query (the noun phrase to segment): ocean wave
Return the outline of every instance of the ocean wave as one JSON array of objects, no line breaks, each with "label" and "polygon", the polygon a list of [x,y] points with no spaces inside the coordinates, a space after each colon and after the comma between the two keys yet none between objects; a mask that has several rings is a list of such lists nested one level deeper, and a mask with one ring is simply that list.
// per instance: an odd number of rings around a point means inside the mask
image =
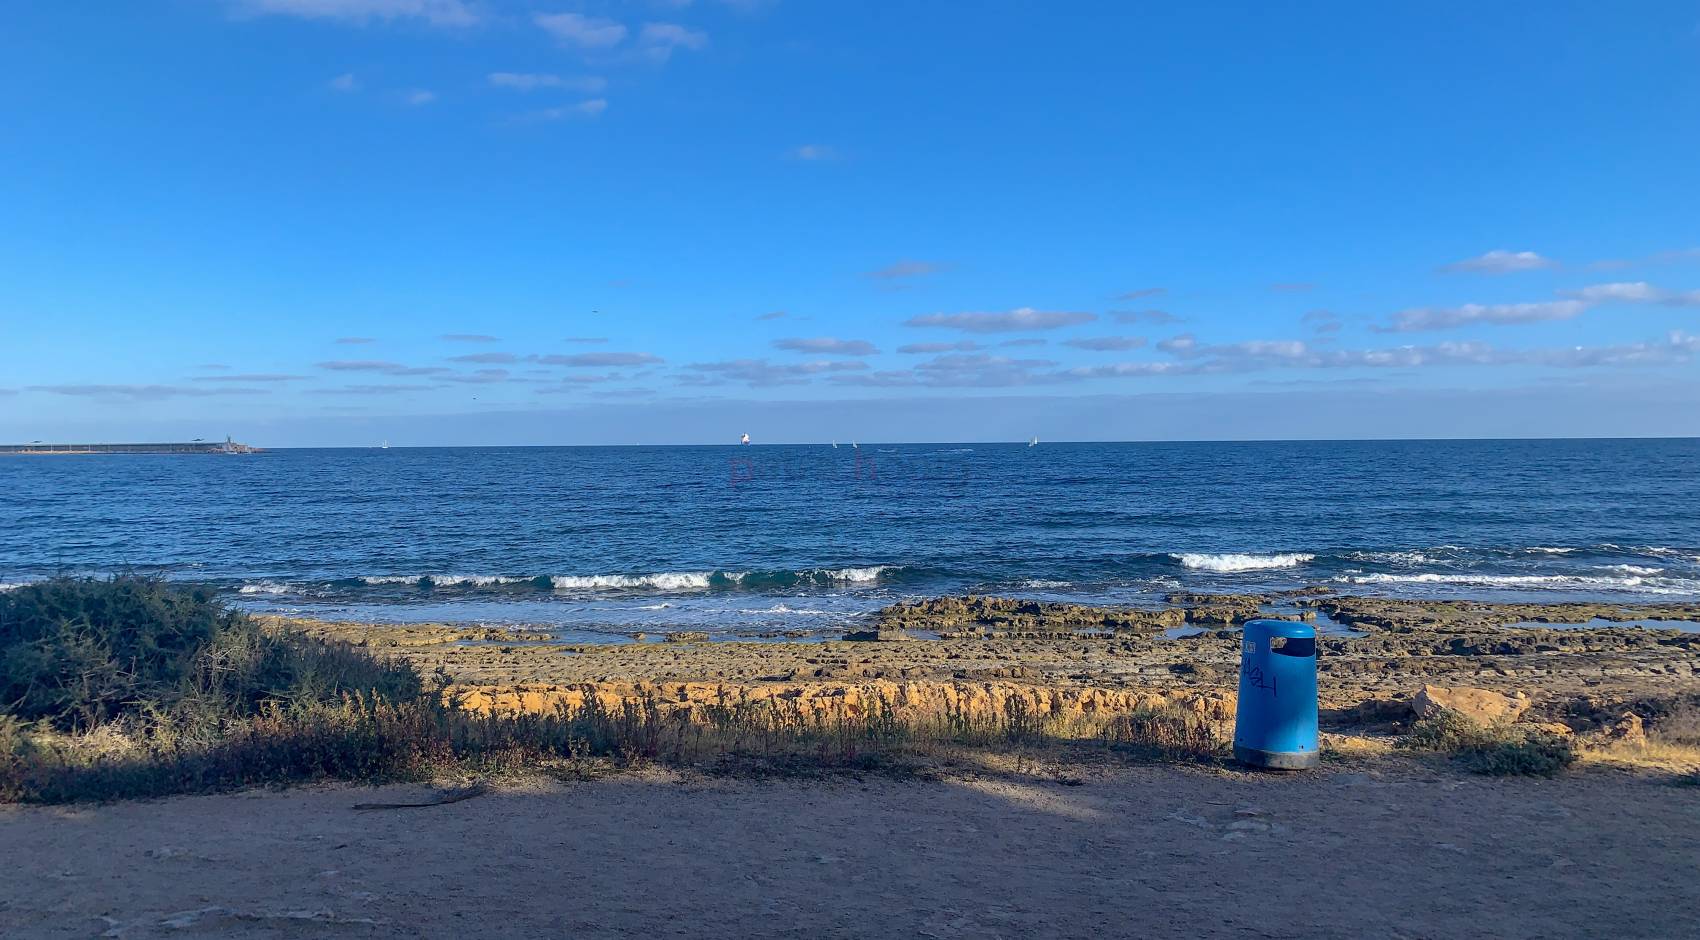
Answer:
[{"label": "ocean wave", "polygon": [[301,589],[294,585],[269,581],[245,583],[239,587],[238,593],[246,595],[256,595],[260,594],[275,595],[298,593]]},{"label": "ocean wave", "polygon": [[1378,573],[1334,579],[1342,582],[1361,585],[1380,584],[1438,584],[1466,587],[1524,588],[1542,590],[1579,590],[1583,589],[1668,595],[1700,593],[1700,581],[1686,579],[1637,576],[1611,577],[1588,575],[1504,575],[1457,573],[1430,573],[1403,575]]},{"label": "ocean wave", "polygon": [[1543,554],[1559,554],[1557,555],[1572,554],[1579,549],[1568,547],[1556,547],[1534,546],[1523,549],[1526,553]]},{"label": "ocean wave", "polygon": [[1029,579],[1022,582],[1023,587],[1037,590],[1059,588],[1064,588],[1070,586],[1071,582],[1061,580],[1039,579]]},{"label": "ocean wave", "polygon": [[1666,569],[1659,567],[1642,566],[1627,564],[1602,566],[1599,570],[1610,571],[1628,575],[1645,576],[1662,574]]},{"label": "ocean wave", "polygon": [[741,579],[743,573],[693,572],[664,572],[655,574],[621,575],[555,576],[549,579],[554,589],[561,591],[584,590],[625,590],[648,589],[667,591],[692,591],[708,589],[718,573],[723,579],[735,583]]},{"label": "ocean wave", "polygon": [[371,576],[362,577],[357,580],[369,585],[411,584],[420,586],[447,587],[467,585],[484,586],[507,584],[520,584],[535,580],[535,578],[515,576],[479,575],[426,574],[421,575]]},{"label": "ocean wave", "polygon": [[1171,553],[1170,557],[1176,560],[1184,567],[1223,573],[1295,567],[1314,560],[1315,555],[1306,553],[1291,553],[1264,555],[1233,553],[1210,554],[1206,553]]},{"label": "ocean wave", "polygon": [[0,582],[0,593],[3,593],[25,587],[32,582]]},{"label": "ocean wave", "polygon": [[1421,551],[1353,551],[1341,556],[1348,560],[1382,564],[1394,564],[1411,566],[1433,563],[1437,560]]}]

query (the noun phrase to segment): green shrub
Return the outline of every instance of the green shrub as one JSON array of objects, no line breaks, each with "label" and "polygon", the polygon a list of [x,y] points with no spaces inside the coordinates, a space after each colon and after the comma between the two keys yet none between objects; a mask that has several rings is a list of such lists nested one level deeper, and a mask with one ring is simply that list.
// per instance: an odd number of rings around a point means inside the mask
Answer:
[{"label": "green shrub", "polygon": [[381,662],[349,646],[295,635],[267,635],[251,617],[223,608],[205,589],[180,586],[149,578],[121,577],[109,580],[58,578],[0,594],[0,712],[66,732],[91,730],[118,719],[135,719],[212,733],[222,721],[256,714],[267,702],[292,705],[332,702],[353,691],[394,701],[419,695],[421,683],[410,667]]},{"label": "green shrub", "polygon": [[1508,775],[1553,776],[1573,763],[1577,757],[1569,741],[1547,732],[1511,726],[1484,726],[1455,711],[1443,710],[1436,716],[1418,721],[1398,743],[1402,748],[1450,755],[1471,772],[1487,775],[1504,776]]}]

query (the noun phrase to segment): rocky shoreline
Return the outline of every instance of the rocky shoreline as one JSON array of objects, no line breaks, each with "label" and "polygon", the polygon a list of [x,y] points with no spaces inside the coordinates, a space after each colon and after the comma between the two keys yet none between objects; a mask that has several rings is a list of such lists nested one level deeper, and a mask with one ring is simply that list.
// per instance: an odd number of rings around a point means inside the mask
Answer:
[{"label": "rocky shoreline", "polygon": [[[1326,725],[1398,722],[1419,714],[1423,700],[1456,694],[1487,699],[1493,712],[1514,701],[1516,717],[1586,730],[1620,720],[1627,709],[1657,710],[1659,702],[1700,697],[1700,632],[1626,625],[1644,621],[1700,623],[1700,604],[1499,604],[1465,601],[1410,601],[1305,592],[1280,596],[1175,594],[1163,610],[1108,608],[1004,598],[944,597],[892,605],[841,639],[806,643],[711,641],[699,633],[664,636],[671,641],[612,644],[559,643],[543,632],[453,625],[386,626],[277,619],[275,624],[386,651],[412,662],[424,675],[439,674],[464,703],[482,710],[538,710],[595,696],[613,702],[647,695],[682,705],[779,696],[839,708],[876,696],[932,704],[1006,700],[1013,695],[1055,713],[1182,704],[1213,716],[1231,712],[1238,667],[1238,635],[1229,629],[1259,615],[1320,621],[1319,689]],[[1624,625],[1555,627],[1512,624],[1587,624],[1598,621]]]}]

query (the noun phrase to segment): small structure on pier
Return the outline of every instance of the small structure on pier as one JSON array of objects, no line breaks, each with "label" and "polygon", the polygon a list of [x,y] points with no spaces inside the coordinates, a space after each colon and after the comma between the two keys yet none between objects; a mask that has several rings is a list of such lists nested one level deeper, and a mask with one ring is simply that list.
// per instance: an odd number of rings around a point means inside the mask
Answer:
[{"label": "small structure on pier", "polygon": [[242,455],[260,453],[261,449],[237,442],[228,436],[224,442],[146,443],[70,444],[34,442],[14,445],[0,445],[0,454],[63,455],[76,454],[207,454]]}]

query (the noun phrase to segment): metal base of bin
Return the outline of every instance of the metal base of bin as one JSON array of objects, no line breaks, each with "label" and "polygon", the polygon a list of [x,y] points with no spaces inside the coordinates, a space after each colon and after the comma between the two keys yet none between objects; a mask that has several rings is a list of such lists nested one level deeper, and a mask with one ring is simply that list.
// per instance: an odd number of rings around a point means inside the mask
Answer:
[{"label": "metal base of bin", "polygon": [[1285,752],[1273,752],[1244,747],[1236,744],[1233,749],[1235,758],[1240,763],[1255,767],[1278,770],[1301,770],[1312,769],[1320,765],[1320,755],[1318,751]]}]

